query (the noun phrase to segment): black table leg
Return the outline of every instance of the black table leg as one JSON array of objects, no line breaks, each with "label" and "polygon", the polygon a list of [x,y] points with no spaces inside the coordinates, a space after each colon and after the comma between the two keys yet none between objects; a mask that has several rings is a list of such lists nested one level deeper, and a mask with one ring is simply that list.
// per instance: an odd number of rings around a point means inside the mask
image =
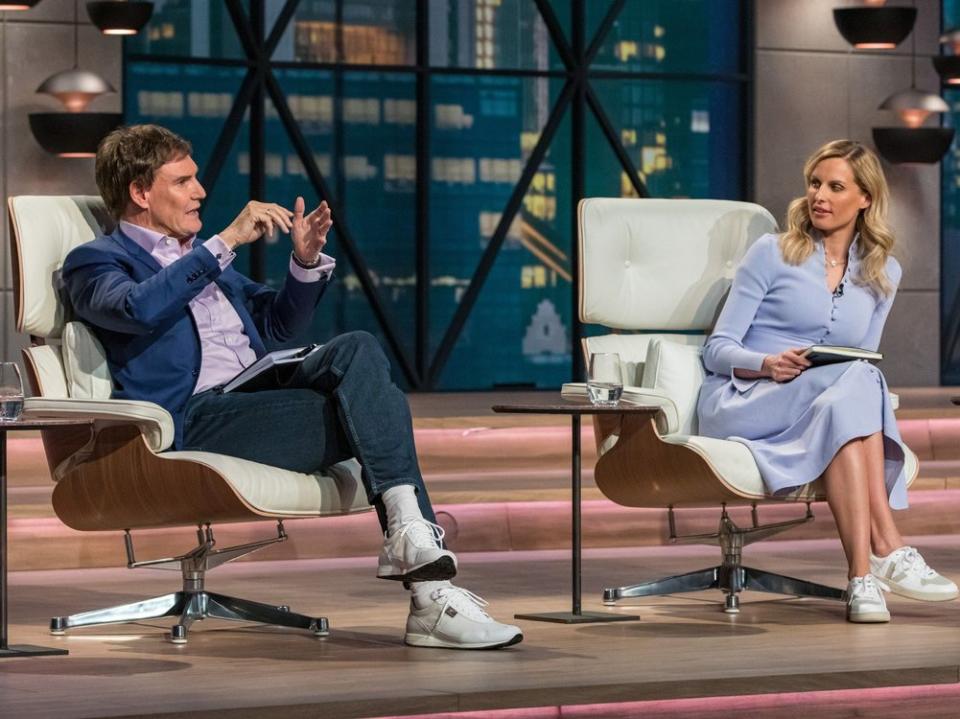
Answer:
[{"label": "black table leg", "polygon": [[0,659],[6,658],[51,655],[64,655],[69,654],[67,650],[28,645],[20,645],[8,646],[8,597],[7,574],[7,506],[6,449],[6,430],[0,428]]},{"label": "black table leg", "polygon": [[571,577],[572,593],[571,601],[572,607],[571,612],[553,612],[515,615],[516,619],[572,624],[629,621],[639,620],[639,616],[598,612],[582,612],[581,601],[582,592],[581,583],[581,548],[582,544],[581,527],[581,415],[575,413],[571,415],[572,433],[572,458],[571,471],[572,525],[571,529],[572,545]]}]

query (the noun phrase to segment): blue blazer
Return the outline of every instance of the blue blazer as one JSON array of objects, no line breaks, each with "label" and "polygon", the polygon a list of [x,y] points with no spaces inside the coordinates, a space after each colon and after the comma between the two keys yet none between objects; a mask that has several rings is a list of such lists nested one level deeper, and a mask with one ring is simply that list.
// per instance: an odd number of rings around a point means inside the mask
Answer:
[{"label": "blue blazer", "polygon": [[192,251],[165,268],[118,228],[113,233],[77,247],[66,256],[61,276],[75,316],[91,326],[105,350],[114,385],[113,398],[145,400],[159,404],[170,412],[175,422],[174,449],[182,446],[184,410],[199,377],[201,364],[201,342],[188,304],[213,280],[238,312],[251,345],[258,358],[267,351],[267,346],[287,342],[306,329],[328,282],[326,278],[314,283],[301,283],[289,275],[280,291],[255,282],[230,267],[222,272],[217,258],[196,239]]}]

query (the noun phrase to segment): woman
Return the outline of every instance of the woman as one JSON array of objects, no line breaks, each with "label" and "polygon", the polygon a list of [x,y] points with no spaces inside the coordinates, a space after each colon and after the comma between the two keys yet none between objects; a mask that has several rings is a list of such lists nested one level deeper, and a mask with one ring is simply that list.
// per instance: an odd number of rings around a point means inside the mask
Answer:
[{"label": "woman", "polygon": [[888,622],[889,616],[881,589],[921,600],[940,601],[957,597],[957,585],[933,571],[914,548],[906,546],[894,523],[891,509],[906,508],[904,453],[883,374],[864,360],[812,367],[802,353],[808,346],[823,344],[876,349],[901,276],[900,264],[890,255],[895,240],[885,222],[889,190],[877,157],[860,143],[839,139],[817,150],[805,163],[806,196],[793,201],[788,210],[786,233],[761,237],[746,253],[714,331],[704,347],[703,360],[708,373],[697,404],[701,434],[744,442],[753,453],[769,492],[781,493],[824,476],[828,502],[835,518],[848,564],[847,619],[854,622]]}]

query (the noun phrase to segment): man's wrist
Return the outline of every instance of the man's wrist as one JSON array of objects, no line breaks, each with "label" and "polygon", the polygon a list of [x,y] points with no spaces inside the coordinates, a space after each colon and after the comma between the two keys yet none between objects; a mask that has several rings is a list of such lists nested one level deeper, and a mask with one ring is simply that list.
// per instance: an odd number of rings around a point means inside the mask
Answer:
[{"label": "man's wrist", "polygon": [[310,270],[318,268],[322,262],[322,255],[318,255],[312,262],[306,262],[300,259],[295,251],[291,253],[291,257],[295,264],[301,268]]},{"label": "man's wrist", "polygon": [[217,234],[221,240],[230,250],[234,250],[239,242],[234,231],[228,228]]}]

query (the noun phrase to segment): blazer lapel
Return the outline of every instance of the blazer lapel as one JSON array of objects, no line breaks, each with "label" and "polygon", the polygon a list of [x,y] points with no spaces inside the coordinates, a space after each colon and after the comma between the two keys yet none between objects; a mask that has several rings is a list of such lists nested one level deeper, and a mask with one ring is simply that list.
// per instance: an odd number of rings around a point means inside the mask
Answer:
[{"label": "blazer lapel", "polygon": [[119,244],[133,259],[137,260],[143,264],[154,273],[159,272],[162,268],[160,264],[146,251],[124,233],[118,226],[110,236],[110,238]]}]

